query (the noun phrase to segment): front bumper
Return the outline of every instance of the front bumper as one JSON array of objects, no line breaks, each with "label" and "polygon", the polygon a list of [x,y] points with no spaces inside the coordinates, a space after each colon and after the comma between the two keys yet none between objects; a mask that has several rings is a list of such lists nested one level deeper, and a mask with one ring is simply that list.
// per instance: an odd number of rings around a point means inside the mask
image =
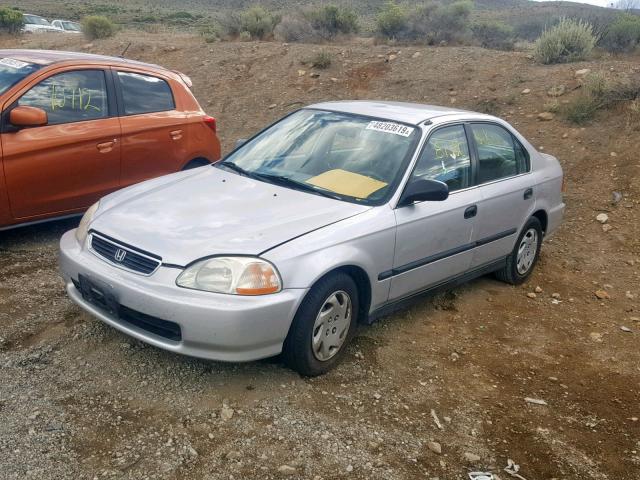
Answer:
[{"label": "front bumper", "polygon": [[[75,237],[75,231],[69,231],[60,240],[60,267],[69,297],[83,309],[104,322],[133,337],[160,348],[186,355],[215,360],[238,362],[270,357],[279,354],[294,316],[307,290],[303,289],[286,289],[276,294],[252,297],[235,296],[190,290],[176,286],[175,281],[181,270],[162,266],[152,275],[147,277],[121,270],[107,263],[79,245]],[[118,303],[128,309],[153,318],[176,323],[180,328],[181,336],[180,340],[171,340],[130,322],[86,300],[77,286],[81,275],[108,290]]]}]

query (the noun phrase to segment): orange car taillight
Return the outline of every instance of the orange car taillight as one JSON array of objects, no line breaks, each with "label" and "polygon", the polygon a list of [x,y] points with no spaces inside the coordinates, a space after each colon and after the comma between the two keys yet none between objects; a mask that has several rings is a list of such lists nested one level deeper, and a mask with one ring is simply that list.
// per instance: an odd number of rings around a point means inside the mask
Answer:
[{"label": "orange car taillight", "polygon": [[217,131],[217,122],[215,118],[210,116],[205,116],[203,120],[204,120],[205,125],[207,125],[215,134]]}]

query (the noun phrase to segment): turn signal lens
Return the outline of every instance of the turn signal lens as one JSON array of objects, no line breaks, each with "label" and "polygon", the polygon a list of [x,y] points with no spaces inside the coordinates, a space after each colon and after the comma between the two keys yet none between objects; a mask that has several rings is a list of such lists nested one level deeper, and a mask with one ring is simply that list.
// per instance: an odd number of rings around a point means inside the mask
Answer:
[{"label": "turn signal lens", "polygon": [[97,202],[88,209],[82,218],[78,227],[75,234],[76,238],[80,245],[84,245],[86,239],[88,234],[88,230],[89,226],[92,221],[95,214],[99,207],[99,202]]},{"label": "turn signal lens", "polygon": [[281,279],[275,267],[265,260],[253,257],[216,257],[195,263],[186,269],[178,278],[176,282],[178,286],[198,290],[220,293],[249,296],[264,295],[279,292],[282,288]]},{"label": "turn signal lens", "polygon": [[217,120],[213,117],[206,115],[203,120],[206,126],[207,125],[215,134],[217,131]]}]

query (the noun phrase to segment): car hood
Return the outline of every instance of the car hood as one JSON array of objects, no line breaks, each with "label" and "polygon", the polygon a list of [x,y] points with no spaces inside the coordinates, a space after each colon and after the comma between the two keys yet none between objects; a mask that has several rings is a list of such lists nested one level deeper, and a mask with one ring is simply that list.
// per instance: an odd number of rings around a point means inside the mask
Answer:
[{"label": "car hood", "polygon": [[256,255],[312,231],[364,212],[370,207],[332,199],[259,181],[214,167],[205,167],[198,169],[149,181],[110,195],[103,200],[90,228],[131,246],[161,256],[163,263],[184,266],[203,257],[220,254]]}]

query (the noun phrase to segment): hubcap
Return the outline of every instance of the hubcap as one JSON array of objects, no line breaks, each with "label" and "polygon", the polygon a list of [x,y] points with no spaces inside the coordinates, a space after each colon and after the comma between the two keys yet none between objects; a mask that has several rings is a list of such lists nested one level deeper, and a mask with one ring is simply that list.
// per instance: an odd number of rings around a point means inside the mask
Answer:
[{"label": "hubcap", "polygon": [[517,258],[517,270],[520,275],[525,275],[531,268],[535,260],[538,247],[538,233],[536,229],[531,228],[524,235],[518,249]]},{"label": "hubcap", "polygon": [[336,355],[340,350],[345,341],[351,322],[352,312],[352,308],[350,296],[345,291],[337,291],[330,295],[324,302],[319,312],[315,321],[312,333],[312,350],[316,359],[320,361],[327,361]]}]

